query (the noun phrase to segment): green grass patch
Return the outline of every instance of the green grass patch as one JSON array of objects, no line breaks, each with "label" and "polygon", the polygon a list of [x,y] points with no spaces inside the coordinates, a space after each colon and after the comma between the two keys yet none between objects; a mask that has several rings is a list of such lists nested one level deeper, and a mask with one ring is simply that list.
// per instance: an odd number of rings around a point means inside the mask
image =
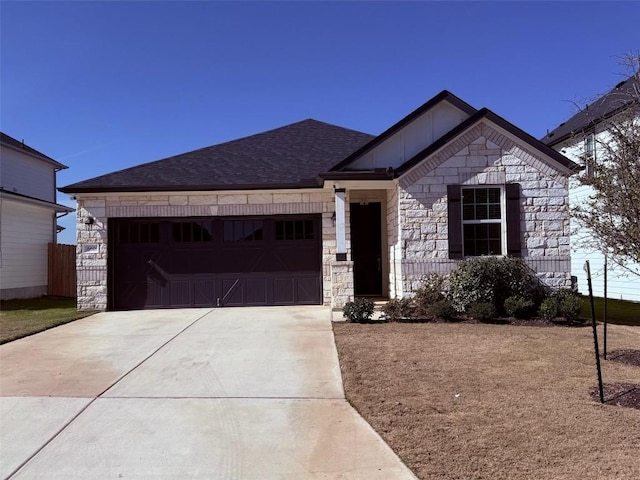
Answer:
[{"label": "green grass patch", "polygon": [[[640,326],[640,303],[612,299],[608,299],[607,318],[608,323],[623,325]],[[603,321],[604,309],[604,298],[600,297],[594,297],[594,304],[597,321]],[[580,317],[591,320],[591,310],[590,301],[588,296],[582,296],[583,305]]]},{"label": "green grass patch", "polygon": [[94,314],[92,311],[77,311],[76,298],[44,296],[39,298],[29,299],[20,299],[0,301],[0,344],[8,342],[60,325]]}]

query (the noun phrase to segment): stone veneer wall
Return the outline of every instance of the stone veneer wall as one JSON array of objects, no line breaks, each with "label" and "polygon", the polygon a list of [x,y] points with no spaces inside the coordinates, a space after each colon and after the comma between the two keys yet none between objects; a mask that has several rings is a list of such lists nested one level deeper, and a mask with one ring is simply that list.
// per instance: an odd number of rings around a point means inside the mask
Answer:
[{"label": "stone veneer wall", "polygon": [[[337,308],[342,306],[344,299],[353,299],[353,278],[348,279],[349,266],[335,266],[335,227],[332,218],[335,207],[332,191],[313,191],[207,194],[161,193],[145,194],[106,194],[78,195],[77,222],[77,250],[78,308],[82,310],[105,310],[107,306],[107,218],[226,216],[255,215],[299,214],[322,213],[323,303]],[[88,216],[95,218],[92,225],[85,224],[84,219]]]},{"label": "stone veneer wall", "polygon": [[433,272],[447,274],[455,267],[456,261],[448,259],[447,184],[478,185],[503,185],[507,183],[519,183],[521,187],[521,234],[522,256],[544,282],[553,287],[570,287],[570,264],[568,190],[568,178],[488,124],[480,123],[463,135],[401,177],[399,183],[399,209],[402,284],[396,296],[406,296],[414,292],[426,274]]}]

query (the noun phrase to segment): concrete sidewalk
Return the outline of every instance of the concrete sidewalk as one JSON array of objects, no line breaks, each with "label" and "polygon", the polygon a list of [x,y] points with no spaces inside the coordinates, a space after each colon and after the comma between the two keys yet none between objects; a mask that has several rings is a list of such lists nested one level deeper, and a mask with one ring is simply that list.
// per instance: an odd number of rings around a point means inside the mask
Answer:
[{"label": "concrete sidewalk", "polygon": [[0,347],[0,477],[5,478],[93,478],[312,479],[411,479],[415,478],[376,433],[345,401],[328,310],[322,307],[273,307],[232,309],[200,309],[101,313]]}]

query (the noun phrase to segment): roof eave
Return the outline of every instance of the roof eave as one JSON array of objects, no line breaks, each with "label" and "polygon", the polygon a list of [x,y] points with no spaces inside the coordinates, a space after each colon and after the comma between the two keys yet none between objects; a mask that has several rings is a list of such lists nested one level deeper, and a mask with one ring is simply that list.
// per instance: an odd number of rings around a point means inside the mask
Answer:
[{"label": "roof eave", "polygon": [[27,204],[48,208],[55,211],[57,213],[70,213],[76,210],[72,208],[53,202],[51,202],[33,197],[1,189],[0,192],[0,197],[6,200],[11,200]]},{"label": "roof eave", "polygon": [[571,173],[575,173],[580,170],[580,166],[552,148],[491,111],[487,110],[486,118],[508,132],[522,140],[545,155],[553,160],[566,169]]},{"label": "roof eave", "polygon": [[198,192],[209,191],[272,190],[297,189],[322,188],[322,184],[317,179],[309,180],[293,183],[269,184],[271,183],[259,184],[234,184],[212,185],[171,185],[149,186],[140,185],[122,186],[84,187],[71,185],[58,188],[58,191],[67,194],[101,193],[160,192]]},{"label": "roof eave", "polygon": [[319,178],[323,180],[367,180],[365,181],[374,180],[378,180],[383,181],[395,179],[394,169],[390,168],[380,169],[361,171],[353,170],[355,171],[332,171],[319,174]]}]

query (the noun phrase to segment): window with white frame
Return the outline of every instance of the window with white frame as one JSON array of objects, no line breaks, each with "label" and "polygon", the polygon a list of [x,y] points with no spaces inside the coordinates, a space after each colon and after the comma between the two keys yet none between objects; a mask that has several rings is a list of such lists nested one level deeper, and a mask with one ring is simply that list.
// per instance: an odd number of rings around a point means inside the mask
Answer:
[{"label": "window with white frame", "polygon": [[481,188],[462,188],[462,227],[463,256],[500,255],[504,254],[505,246],[505,225],[504,196],[502,187],[485,187]]},{"label": "window with white frame", "polygon": [[586,173],[588,177],[593,175],[593,168],[596,158],[596,150],[595,133],[591,132],[586,135],[584,141],[584,153]]}]

